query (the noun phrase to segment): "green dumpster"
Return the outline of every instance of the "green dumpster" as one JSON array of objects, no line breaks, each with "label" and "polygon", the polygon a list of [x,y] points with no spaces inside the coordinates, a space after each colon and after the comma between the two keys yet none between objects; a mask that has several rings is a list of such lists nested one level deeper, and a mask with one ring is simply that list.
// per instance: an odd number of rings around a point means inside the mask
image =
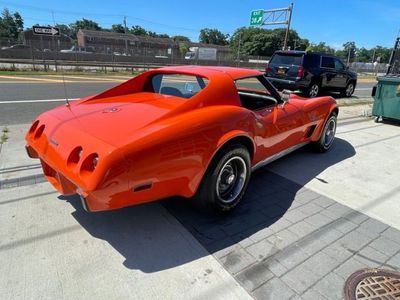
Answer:
[{"label": "green dumpster", "polygon": [[385,76],[381,76],[377,78],[378,82],[376,86],[373,90],[373,95],[374,101],[372,111],[372,115],[376,117],[378,121],[379,118],[386,119],[384,118],[391,119],[400,120],[400,75],[387,75]]}]

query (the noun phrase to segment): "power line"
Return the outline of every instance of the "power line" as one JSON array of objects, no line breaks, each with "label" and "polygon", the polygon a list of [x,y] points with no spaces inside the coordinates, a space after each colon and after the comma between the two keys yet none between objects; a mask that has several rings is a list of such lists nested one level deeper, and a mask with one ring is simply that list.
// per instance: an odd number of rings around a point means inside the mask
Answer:
[{"label": "power line", "polygon": [[[145,19],[123,14],[119,15],[120,14],[114,14],[94,13],[92,12],[85,15],[92,16],[111,17],[120,19],[126,16],[127,18],[140,21],[142,22],[160,26],[164,27],[168,27],[172,29],[182,30],[186,31],[190,31],[198,33],[202,29],[190,28],[184,27],[171,25],[157,22]],[[82,15],[82,12],[70,11],[59,10],[55,10],[47,8],[43,8],[36,6],[24,4],[17,4],[5,1],[0,1],[3,4],[11,7],[24,8],[31,10],[42,11],[40,12],[46,11],[50,13],[54,13],[68,15]],[[223,32],[226,33],[228,32]]]}]

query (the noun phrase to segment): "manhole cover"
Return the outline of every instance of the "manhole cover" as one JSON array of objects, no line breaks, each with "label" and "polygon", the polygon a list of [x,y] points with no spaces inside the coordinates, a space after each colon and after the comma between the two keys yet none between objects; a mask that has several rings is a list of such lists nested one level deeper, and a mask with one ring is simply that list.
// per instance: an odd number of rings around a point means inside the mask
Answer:
[{"label": "manhole cover", "polygon": [[352,274],[346,281],[344,291],[346,300],[376,300],[380,299],[385,300],[396,300],[400,299],[400,273],[392,271],[380,269],[362,269]]}]

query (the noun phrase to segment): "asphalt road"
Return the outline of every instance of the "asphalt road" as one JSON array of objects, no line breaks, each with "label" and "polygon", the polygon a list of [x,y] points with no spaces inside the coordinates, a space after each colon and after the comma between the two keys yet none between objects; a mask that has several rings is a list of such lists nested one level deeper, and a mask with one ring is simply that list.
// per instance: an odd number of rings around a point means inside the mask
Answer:
[{"label": "asphalt road", "polygon": [[[28,123],[32,121],[38,114],[62,104],[66,96],[70,99],[96,94],[119,84],[128,79],[129,77],[116,76],[102,77],[91,77],[69,76],[65,77],[65,87],[61,76],[23,76],[6,76],[0,75],[0,125],[6,125]],[[354,97],[366,97],[370,96],[372,87],[375,84],[371,82],[360,82],[357,86]],[[41,100],[50,100],[48,103]],[[53,100],[59,99],[59,102]],[[338,95],[331,94],[336,97]]]}]

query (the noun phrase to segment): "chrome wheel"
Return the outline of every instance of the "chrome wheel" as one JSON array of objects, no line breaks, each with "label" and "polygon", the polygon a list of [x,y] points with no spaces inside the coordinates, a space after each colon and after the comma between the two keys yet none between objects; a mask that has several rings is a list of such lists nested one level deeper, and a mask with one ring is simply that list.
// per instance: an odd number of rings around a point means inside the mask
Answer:
[{"label": "chrome wheel", "polygon": [[351,83],[347,85],[345,93],[347,97],[351,97],[354,91],[354,85]]},{"label": "chrome wheel", "polygon": [[333,142],[335,137],[336,129],[336,117],[334,117],[332,116],[328,121],[325,127],[324,134],[323,145],[325,148],[329,148]]},{"label": "chrome wheel", "polygon": [[314,85],[313,83],[309,90],[309,96],[312,97],[316,97],[319,93],[319,89],[320,89],[318,84],[315,83]]},{"label": "chrome wheel", "polygon": [[234,202],[239,195],[242,191],[245,185],[247,174],[247,168],[246,163],[243,158],[238,156],[234,156],[229,159],[223,166],[220,171],[217,178],[216,187],[216,193],[218,198],[222,203],[227,204]]}]

